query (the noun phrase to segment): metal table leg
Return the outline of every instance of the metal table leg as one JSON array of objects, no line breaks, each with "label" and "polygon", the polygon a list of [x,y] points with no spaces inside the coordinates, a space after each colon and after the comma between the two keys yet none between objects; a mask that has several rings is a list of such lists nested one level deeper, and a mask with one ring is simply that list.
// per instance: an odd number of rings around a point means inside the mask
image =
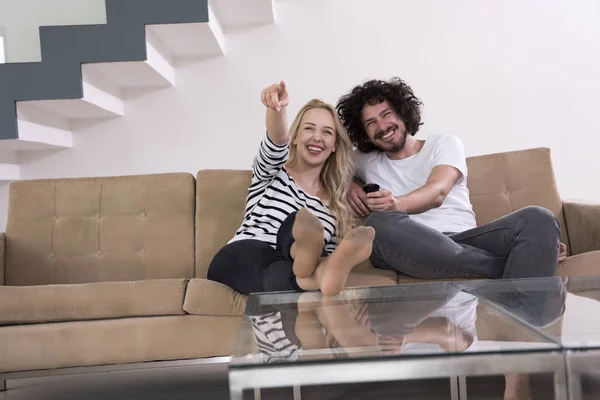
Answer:
[{"label": "metal table leg", "polygon": [[451,400],[460,400],[459,393],[458,381],[458,377],[454,376],[450,378],[450,386],[451,396]]},{"label": "metal table leg", "polygon": [[301,400],[301,387],[299,386],[293,386],[293,399],[296,400]]},{"label": "metal table leg", "polygon": [[467,400],[467,387],[466,376],[462,375],[458,377],[459,399],[462,400]]}]

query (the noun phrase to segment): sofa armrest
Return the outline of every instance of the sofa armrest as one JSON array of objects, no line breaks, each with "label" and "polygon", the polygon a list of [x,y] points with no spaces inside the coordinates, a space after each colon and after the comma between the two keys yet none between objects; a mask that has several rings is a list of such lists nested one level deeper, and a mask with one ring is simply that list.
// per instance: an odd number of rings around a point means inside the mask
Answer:
[{"label": "sofa armrest", "polygon": [[5,279],[5,233],[0,233],[0,285],[4,285]]},{"label": "sofa armrest", "polygon": [[596,250],[600,250],[600,204],[588,204],[580,202],[565,202],[563,204],[563,209],[568,236],[572,255],[580,254]]}]

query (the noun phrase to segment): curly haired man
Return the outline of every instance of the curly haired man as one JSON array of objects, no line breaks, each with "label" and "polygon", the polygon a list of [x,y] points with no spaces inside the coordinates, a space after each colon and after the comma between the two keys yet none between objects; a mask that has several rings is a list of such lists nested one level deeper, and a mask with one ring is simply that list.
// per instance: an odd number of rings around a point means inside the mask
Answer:
[{"label": "curly haired man", "polygon": [[415,138],[421,124],[421,102],[406,83],[397,77],[388,81],[371,80],[355,88],[339,100],[337,109],[354,145],[355,176],[364,182],[380,185],[378,191],[367,193],[354,182],[349,194],[350,203],[357,214],[366,218],[365,224],[374,228],[376,232],[371,259],[374,266],[394,270],[412,276],[423,278],[471,277],[476,278],[513,278],[554,276],[558,261],[566,257],[566,247],[560,241],[560,227],[557,218],[547,209],[533,206],[524,208],[485,225],[477,226],[467,187],[467,168],[464,146],[456,135],[430,135],[425,141]]}]

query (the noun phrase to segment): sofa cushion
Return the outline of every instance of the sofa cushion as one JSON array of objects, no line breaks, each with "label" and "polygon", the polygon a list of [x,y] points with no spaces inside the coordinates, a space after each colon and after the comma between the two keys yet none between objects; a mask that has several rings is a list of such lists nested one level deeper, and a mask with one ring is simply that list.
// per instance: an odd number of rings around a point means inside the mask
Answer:
[{"label": "sofa cushion", "polygon": [[467,183],[470,193],[470,199],[474,209],[478,225],[485,224],[526,206],[537,205],[548,209],[560,220],[562,241],[568,246],[569,242],[565,225],[561,202],[557,189],[552,164],[550,150],[545,147],[525,150],[508,152],[471,157],[466,160],[469,174]]},{"label": "sofa cushion", "polygon": [[462,277],[452,278],[428,279],[418,278],[403,274],[398,274],[397,283],[400,284],[423,283],[426,282],[440,282],[463,281],[467,281],[487,279],[488,278],[466,278]]},{"label": "sofa cushion", "polygon": [[396,284],[397,275],[394,271],[375,268],[372,265],[369,261],[365,261],[354,268],[348,277],[346,282],[345,287],[378,286],[392,285]]},{"label": "sofa cushion", "polygon": [[31,286],[0,286],[0,325],[11,325],[32,323],[117,318],[140,316],[151,316],[184,314],[183,305],[186,283],[185,279],[164,279],[129,282],[109,282],[82,284]]},{"label": "sofa cushion", "polygon": [[566,276],[600,275],[600,250],[598,250],[569,257],[558,265],[557,275]]},{"label": "sofa cushion", "polygon": [[5,263],[5,233],[0,233],[0,285],[4,285]]},{"label": "sofa cushion", "polygon": [[243,220],[247,193],[251,180],[251,171],[245,170],[202,170],[197,173],[196,204],[196,278],[206,278],[209,265],[214,256],[234,235]]},{"label": "sofa cushion", "polygon": [[569,240],[571,248],[571,254],[574,255],[596,250],[600,250],[600,204],[596,204],[577,201],[566,201],[562,204],[569,235]]},{"label": "sofa cushion", "polygon": [[0,373],[44,369],[169,360],[178,360],[231,355],[241,322],[241,317],[219,317],[183,315],[171,316],[113,319],[100,321],[81,321],[0,327]]},{"label": "sofa cushion", "polygon": [[190,314],[203,315],[239,316],[244,314],[247,298],[248,297],[221,283],[205,279],[191,279],[188,285],[183,306],[184,311]]},{"label": "sofa cushion", "polygon": [[[247,301],[247,296],[240,293],[221,283],[205,279],[193,279],[188,282],[183,308],[186,313],[197,315],[230,316],[237,316],[244,315]],[[396,283],[396,274],[392,271],[383,270],[370,267],[368,263],[363,263],[355,268],[349,276],[346,282],[346,287],[365,286],[373,286],[392,285]]]},{"label": "sofa cushion", "polygon": [[[498,310],[486,305],[480,305],[477,309],[476,330],[479,341],[510,342],[535,342],[540,343],[540,336],[531,329],[522,329],[516,321],[503,311]],[[560,336],[562,329],[563,317],[561,316],[543,328],[544,332],[555,337]],[[492,345],[496,350],[502,345],[491,343],[485,343],[486,347]]]},{"label": "sofa cushion", "polygon": [[[600,275],[600,251],[594,251],[590,252],[568,257],[566,260],[558,264],[556,272],[556,275],[563,276],[575,276]],[[401,284],[414,283],[419,283],[437,280],[429,280],[417,278],[402,274],[398,274],[397,283]],[[462,281],[478,279],[481,278],[443,278],[436,281]]]},{"label": "sofa cushion", "polygon": [[192,278],[194,265],[194,176],[185,173],[114,177],[21,181],[10,184],[8,221],[6,231],[6,284],[15,286],[98,282],[107,281],[130,281],[166,278]]}]

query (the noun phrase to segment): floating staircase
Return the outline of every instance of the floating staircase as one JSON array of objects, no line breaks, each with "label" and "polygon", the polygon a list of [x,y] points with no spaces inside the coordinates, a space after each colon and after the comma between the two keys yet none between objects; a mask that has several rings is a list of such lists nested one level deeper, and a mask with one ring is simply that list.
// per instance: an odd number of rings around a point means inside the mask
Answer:
[{"label": "floating staircase", "polygon": [[[226,55],[227,32],[275,22],[273,0],[106,0],[107,24],[40,27],[41,62],[0,64],[0,152],[16,152],[69,149],[74,146],[73,131],[74,121],[97,123],[125,115],[127,99],[131,94],[176,86],[176,69],[179,62],[197,61]],[[20,179],[19,164],[3,163],[0,158],[0,182],[11,182]]]}]

